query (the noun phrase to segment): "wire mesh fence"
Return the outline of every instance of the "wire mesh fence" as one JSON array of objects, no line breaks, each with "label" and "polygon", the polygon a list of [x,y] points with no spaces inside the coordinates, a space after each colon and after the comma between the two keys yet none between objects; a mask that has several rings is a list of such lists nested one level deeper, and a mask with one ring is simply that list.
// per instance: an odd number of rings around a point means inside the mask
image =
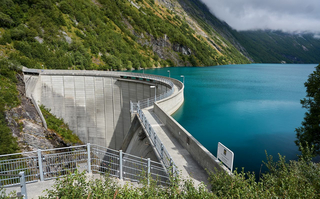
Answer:
[{"label": "wire mesh fence", "polygon": [[87,165],[86,165],[88,157],[87,152],[87,148],[86,144],[81,146],[55,149],[42,151],[41,155],[44,180],[46,180],[63,176],[74,172],[79,169],[80,170],[87,168]]},{"label": "wire mesh fence", "polygon": [[34,182],[38,180],[39,178],[39,169],[37,152],[33,151],[34,152],[23,153],[9,154],[0,156],[0,185],[6,187],[10,185],[16,185],[20,184],[19,174],[21,172],[25,172],[25,178],[26,182]]},{"label": "wire mesh fence", "polygon": [[100,146],[96,145],[92,145],[91,152],[91,161],[92,171],[95,172],[104,174],[107,173],[111,176],[120,178],[119,168],[120,166],[120,152],[115,150]]},{"label": "wire mesh fence", "polygon": [[107,173],[111,176],[127,180],[136,181],[140,181],[150,176],[160,184],[165,185],[169,183],[169,175],[161,163],[153,161],[126,153],[97,145],[90,145],[89,143],[86,145],[76,146],[45,150],[39,150],[30,152],[4,155],[0,155],[0,186],[7,187],[19,185],[21,180],[19,174],[19,173],[24,172],[24,177],[26,183],[48,180],[55,178],[61,177],[76,171],[84,171],[103,174]]}]

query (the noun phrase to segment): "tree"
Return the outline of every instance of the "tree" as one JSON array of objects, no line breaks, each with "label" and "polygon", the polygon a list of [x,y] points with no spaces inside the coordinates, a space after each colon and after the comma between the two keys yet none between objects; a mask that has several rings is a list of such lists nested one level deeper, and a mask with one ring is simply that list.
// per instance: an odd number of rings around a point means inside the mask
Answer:
[{"label": "tree", "polygon": [[301,142],[301,146],[305,147],[314,145],[314,155],[320,155],[320,65],[318,65],[313,73],[309,75],[307,82],[305,84],[307,94],[305,99],[301,100],[302,107],[308,110],[305,114],[304,120],[301,127],[295,129],[297,137],[297,140],[294,142],[299,146]]}]

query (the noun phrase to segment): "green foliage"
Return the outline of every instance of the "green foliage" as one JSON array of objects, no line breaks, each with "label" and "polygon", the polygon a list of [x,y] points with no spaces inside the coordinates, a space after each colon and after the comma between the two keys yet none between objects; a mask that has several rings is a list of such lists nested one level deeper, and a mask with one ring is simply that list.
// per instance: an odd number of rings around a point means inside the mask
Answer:
[{"label": "green foliage", "polygon": [[82,142],[78,137],[78,136],[73,133],[69,128],[67,124],[64,123],[63,119],[58,118],[50,113],[50,110],[46,109],[42,104],[40,107],[40,108],[45,119],[47,123],[48,128],[55,131],[55,132],[63,138],[63,140],[69,144],[82,144]]},{"label": "green foliage", "polygon": [[0,154],[5,154],[18,152],[19,148],[15,138],[14,138],[10,129],[7,124],[5,117],[5,111],[14,107],[19,106],[20,102],[18,98],[18,92],[16,86],[17,79],[16,78],[16,74],[20,69],[18,64],[9,61],[1,58],[0,63]]},{"label": "green foliage", "polygon": [[288,63],[319,63],[320,45],[320,40],[316,38],[315,39],[313,34],[296,34],[286,33],[279,31],[248,31],[238,32],[234,31],[232,33],[235,37],[248,52],[255,62],[260,63],[280,63],[281,61],[285,61]]},{"label": "green foliage", "polygon": [[107,174],[103,179],[87,180],[85,173],[76,173],[57,180],[52,190],[46,190],[47,195],[42,198],[200,198],[198,199],[207,198],[320,198],[320,168],[319,164],[312,163],[308,158],[312,153],[312,151],[303,149],[303,158],[301,155],[298,161],[285,162],[285,157],[279,155],[279,162],[274,162],[272,156],[267,156],[267,162],[265,164],[270,171],[262,175],[261,179],[257,183],[254,173],[244,173],[244,169],[240,172],[236,171],[231,175],[223,171],[210,174],[211,193],[206,188],[202,183],[197,188],[191,180],[183,180],[178,176],[175,177],[170,174],[170,185],[165,187],[158,186],[156,182],[151,179],[149,185],[144,171],[140,176],[144,176],[141,181],[139,186],[132,186],[128,184],[121,186],[114,178],[110,178]]},{"label": "green foliage", "polygon": [[1,12],[0,13],[0,26],[3,27],[9,27],[15,22],[10,18],[11,17]]},{"label": "green foliage", "polygon": [[[173,15],[172,11],[162,12],[156,3],[152,0],[138,2],[140,10],[133,6],[128,1],[112,0],[101,0],[95,3],[89,0],[59,0],[47,1],[43,0],[35,1],[21,1],[3,0],[3,4],[0,8],[0,25],[7,28],[0,38],[0,44],[5,45],[12,44],[16,51],[11,53],[10,58],[17,60],[27,67],[36,68],[43,66],[48,69],[68,69],[72,68],[83,69],[122,70],[132,68],[150,68],[155,63],[172,66],[176,65],[176,59],[166,57],[164,61],[159,58],[149,45],[141,45],[141,39],[147,41],[166,38],[174,45],[182,46],[191,50],[193,58],[191,63],[195,66],[202,66],[231,63],[248,63],[246,59],[234,49],[225,50],[225,58],[221,62],[217,61],[218,52],[204,40],[200,40],[194,36],[195,32],[188,24],[177,15]],[[181,60],[186,64],[191,64],[187,55]],[[66,33],[72,41],[65,39]],[[91,61],[98,59],[97,64]],[[128,62],[133,64],[127,66]],[[144,38],[139,37],[143,34]],[[171,51],[173,49],[164,49]]]},{"label": "green foliage", "polygon": [[103,179],[89,180],[91,181],[86,180],[86,176],[85,173],[77,173],[72,175],[68,175],[67,177],[58,179],[55,183],[52,190],[46,190],[47,195],[43,198],[86,198],[161,198],[165,199],[170,198],[190,198],[194,199],[213,198],[217,198],[211,193],[206,190],[202,183],[197,189],[194,185],[191,180],[184,181],[180,186],[178,178],[171,178],[171,186],[163,187],[157,186],[157,183],[151,179],[148,186],[146,178],[141,182],[141,186],[137,187],[134,187],[128,184],[121,186],[118,183],[114,178],[110,178],[107,174]]},{"label": "green foliage", "polygon": [[244,173],[243,169],[239,174],[236,170],[231,177],[225,172],[220,172],[210,175],[210,183],[212,187],[212,192],[216,194],[220,198],[320,198],[320,166],[310,161],[307,157],[310,157],[311,153],[307,150],[302,154],[305,154],[304,158],[301,158],[297,161],[292,161],[286,162],[285,158],[279,154],[279,162],[274,162],[272,156],[267,156],[268,161],[264,163],[267,167],[269,171],[263,174],[258,183],[255,179],[255,173]]},{"label": "green foliage", "polygon": [[320,133],[319,135],[320,129],[320,65],[318,65],[313,73],[309,75],[309,77],[305,85],[307,94],[305,99],[301,100],[302,107],[307,109],[307,112],[305,114],[304,120],[301,127],[296,128],[297,139],[295,142],[298,146],[302,145],[303,148],[308,147],[306,148],[314,147],[314,155],[320,155]]}]

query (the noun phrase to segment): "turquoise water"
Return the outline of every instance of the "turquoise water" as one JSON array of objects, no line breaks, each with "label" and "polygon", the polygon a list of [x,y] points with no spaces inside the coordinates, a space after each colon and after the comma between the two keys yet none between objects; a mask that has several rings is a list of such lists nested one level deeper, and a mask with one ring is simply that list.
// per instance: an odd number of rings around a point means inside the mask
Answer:
[{"label": "turquoise water", "polygon": [[180,74],[185,76],[185,101],[181,108],[172,116],[215,156],[217,152],[217,143],[220,142],[234,152],[235,156],[234,168],[240,169],[244,167],[246,171],[254,171],[258,173],[266,168],[261,167],[263,159],[266,160],[265,150],[276,158],[278,153],[286,156],[287,159],[295,159],[298,153],[298,149],[294,143],[295,137],[294,129],[300,126],[306,110],[301,107],[300,101],[305,95],[305,90],[304,83],[316,65],[266,64],[252,64],[248,65],[237,65],[217,66],[201,68],[189,67],[155,69],[145,70],[145,73],[169,76],[167,70],[170,70],[171,77],[181,80]]}]

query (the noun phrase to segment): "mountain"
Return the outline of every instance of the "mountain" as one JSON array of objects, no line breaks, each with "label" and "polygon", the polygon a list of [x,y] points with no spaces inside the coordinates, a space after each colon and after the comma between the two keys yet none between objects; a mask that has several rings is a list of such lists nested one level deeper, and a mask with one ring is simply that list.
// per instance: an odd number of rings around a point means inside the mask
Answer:
[{"label": "mountain", "polygon": [[203,25],[199,25],[192,17],[188,15],[178,1],[152,0],[138,0],[134,1],[118,0],[37,0],[30,1],[24,0],[2,0],[0,10],[0,34],[1,56],[18,61],[23,65],[30,68],[83,69],[116,70],[171,66],[203,66],[242,63],[249,63],[249,60],[226,39],[217,32],[208,32]]},{"label": "mountain", "polygon": [[320,39],[315,38],[313,34],[307,33],[296,34],[286,33],[279,31],[263,30],[265,31],[260,30],[258,31],[253,31],[233,32],[234,36],[248,52],[255,62],[262,63],[278,63],[282,62],[291,63],[320,63]]},{"label": "mountain", "polygon": [[208,32],[213,30],[218,33],[231,43],[243,54],[253,62],[260,63],[279,63],[283,62],[290,63],[320,63],[320,38],[316,38],[313,34],[307,33],[287,33],[280,31],[265,30],[245,31],[237,31],[233,29],[226,23],[220,20],[213,15],[204,3],[198,0],[178,0],[188,14],[190,15]]}]

